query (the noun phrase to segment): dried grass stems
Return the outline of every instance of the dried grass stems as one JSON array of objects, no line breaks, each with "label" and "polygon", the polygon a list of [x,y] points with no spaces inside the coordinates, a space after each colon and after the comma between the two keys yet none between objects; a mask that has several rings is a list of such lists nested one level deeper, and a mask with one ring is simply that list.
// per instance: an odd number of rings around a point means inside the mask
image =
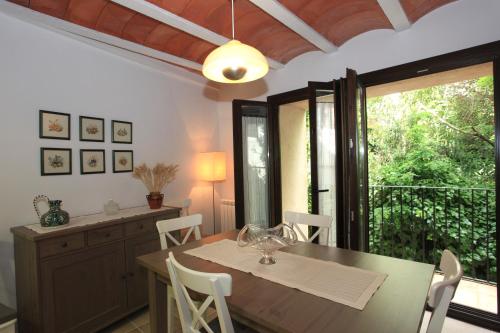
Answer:
[{"label": "dried grass stems", "polygon": [[141,180],[150,193],[160,193],[165,186],[172,182],[175,178],[179,166],[171,164],[167,165],[163,163],[159,163],[153,168],[149,167],[144,163],[135,168],[132,176],[133,178]]}]

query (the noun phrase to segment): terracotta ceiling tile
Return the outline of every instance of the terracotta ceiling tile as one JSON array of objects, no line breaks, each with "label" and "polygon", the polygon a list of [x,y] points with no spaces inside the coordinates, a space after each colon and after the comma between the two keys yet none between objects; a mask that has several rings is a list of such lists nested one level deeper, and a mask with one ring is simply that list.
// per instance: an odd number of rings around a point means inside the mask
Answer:
[{"label": "terracotta ceiling tile", "polygon": [[[235,4],[235,21],[236,39],[257,48],[265,55],[276,60],[286,63],[294,57],[308,51],[317,50],[317,48],[272,17],[248,1],[238,0]],[[190,0],[169,1],[165,0],[149,0],[149,1],[190,21],[226,37],[230,39],[232,35],[231,16],[231,3],[227,0]]]},{"label": "terracotta ceiling tile", "polygon": [[408,17],[411,23],[413,23],[428,13],[442,6],[457,0],[399,0]]},{"label": "terracotta ceiling tile", "polygon": [[122,37],[126,39],[140,44],[144,44],[149,34],[161,23],[155,20],[150,18],[143,15],[134,15],[128,22],[124,28],[122,33]]},{"label": "terracotta ceiling tile", "polygon": [[[215,46],[200,39],[163,24],[160,24],[150,32],[144,43],[145,46],[149,47],[197,62],[202,64],[207,49],[214,49]],[[195,54],[194,51],[186,51],[186,49],[195,50],[201,50],[199,54]]]},{"label": "terracotta ceiling tile", "polygon": [[22,6],[29,7],[29,4],[30,0],[8,0],[8,1]]},{"label": "terracotta ceiling tile", "polygon": [[91,28],[95,28],[101,14],[105,8],[111,3],[106,0],[70,0],[68,8],[65,17],[65,19],[71,22],[87,27]]},{"label": "terracotta ceiling tile", "polygon": [[192,36],[178,33],[178,34],[172,36],[169,40],[165,41],[163,49],[167,52],[202,64],[205,58],[216,46],[212,44],[202,41],[197,38]]},{"label": "terracotta ceiling tile", "polygon": [[348,40],[364,32],[377,29],[394,29],[376,0],[278,0],[285,6],[312,27],[336,45],[340,46]]},{"label": "terracotta ceiling tile", "polygon": [[109,3],[109,5],[105,6],[100,15],[96,24],[95,29],[102,32],[121,37],[124,29],[132,18],[137,15],[141,15],[129,9],[113,3]]},{"label": "terracotta ceiling tile", "polygon": [[32,9],[51,16],[59,18],[64,18],[67,9],[69,4],[70,0],[29,0],[29,7]]}]

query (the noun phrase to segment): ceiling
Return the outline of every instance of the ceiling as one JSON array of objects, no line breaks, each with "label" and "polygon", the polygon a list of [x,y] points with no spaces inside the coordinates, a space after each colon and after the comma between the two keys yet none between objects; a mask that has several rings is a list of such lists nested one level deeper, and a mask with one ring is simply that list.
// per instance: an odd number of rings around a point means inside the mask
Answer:
[{"label": "ceiling", "polygon": [[[456,0],[235,0],[236,39],[259,49],[270,61],[271,68],[279,68],[294,58],[309,51],[331,52],[355,36],[368,31],[378,29],[405,30],[420,18],[435,9]],[[183,63],[176,63],[175,58],[171,63],[198,70],[208,54],[231,36],[231,4],[229,0],[76,0],[75,0],[9,0],[9,1],[45,14],[171,55],[191,61],[192,65],[187,66]]]}]

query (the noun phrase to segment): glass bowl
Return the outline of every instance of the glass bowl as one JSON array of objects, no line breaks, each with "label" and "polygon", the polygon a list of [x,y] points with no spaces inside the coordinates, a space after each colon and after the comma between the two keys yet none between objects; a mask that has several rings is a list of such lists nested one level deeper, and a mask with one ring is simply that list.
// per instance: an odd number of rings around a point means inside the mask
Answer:
[{"label": "glass bowl", "polygon": [[259,261],[259,263],[266,265],[276,264],[276,259],[273,254],[280,249],[287,246],[294,245],[297,241],[297,235],[291,227],[285,224],[281,224],[273,228],[265,228],[259,225],[252,224],[248,224],[238,233],[237,242],[238,246],[243,247],[250,246],[261,252],[262,257]]}]

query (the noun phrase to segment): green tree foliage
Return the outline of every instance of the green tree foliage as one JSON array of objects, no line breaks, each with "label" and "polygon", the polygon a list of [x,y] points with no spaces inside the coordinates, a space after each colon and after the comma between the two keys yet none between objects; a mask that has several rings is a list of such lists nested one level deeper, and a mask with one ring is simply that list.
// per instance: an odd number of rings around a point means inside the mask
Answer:
[{"label": "green tree foliage", "polygon": [[370,195],[370,246],[372,252],[431,263],[438,263],[443,249],[448,248],[459,254],[467,275],[493,281],[495,270],[495,245],[494,132],[493,78],[489,76],[476,79],[368,99],[368,128]]}]

